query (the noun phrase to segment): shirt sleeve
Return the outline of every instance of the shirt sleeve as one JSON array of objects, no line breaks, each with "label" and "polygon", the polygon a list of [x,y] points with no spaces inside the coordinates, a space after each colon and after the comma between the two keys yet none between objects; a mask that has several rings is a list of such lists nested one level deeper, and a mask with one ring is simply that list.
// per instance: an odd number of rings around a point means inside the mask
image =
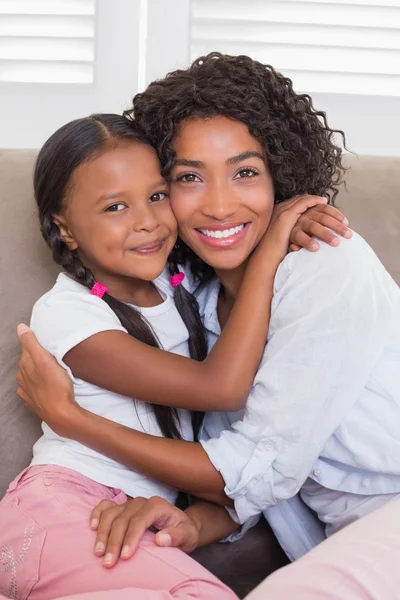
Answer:
[{"label": "shirt sleeve", "polygon": [[239,522],[244,523],[247,519],[296,494],[307,478],[324,445],[356,402],[365,386],[372,368],[381,354],[396,306],[393,282],[373,252],[360,236],[354,234],[353,240],[343,240],[339,248],[333,248],[323,244],[317,253],[300,252],[288,255],[277,274],[267,346],[248,401],[243,419],[233,424],[231,429],[222,431],[218,438],[201,442],[215,468],[222,474],[226,484],[225,492],[234,502]]},{"label": "shirt sleeve", "polygon": [[57,291],[57,284],[51,292],[40,299],[34,306],[31,319],[31,327],[43,347],[50,352],[69,373],[74,380],[71,371],[63,361],[65,354],[84,340],[98,333],[105,331],[118,330],[126,333],[118,318],[109,306],[102,300],[89,293],[85,290],[79,291],[61,288]]}]

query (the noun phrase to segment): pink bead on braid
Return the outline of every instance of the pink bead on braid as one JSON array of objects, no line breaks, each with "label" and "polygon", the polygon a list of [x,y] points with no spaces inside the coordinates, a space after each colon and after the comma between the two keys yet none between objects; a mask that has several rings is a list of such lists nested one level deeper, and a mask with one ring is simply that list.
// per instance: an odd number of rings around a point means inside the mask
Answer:
[{"label": "pink bead on braid", "polygon": [[104,294],[109,293],[109,291],[107,287],[99,282],[96,282],[93,286],[91,290],[91,293],[95,296],[99,297],[101,299],[103,298]]},{"label": "pink bead on braid", "polygon": [[170,282],[172,286],[172,287],[176,287],[180,285],[183,281],[185,277],[185,274],[181,272],[177,272],[179,273],[170,276]]}]

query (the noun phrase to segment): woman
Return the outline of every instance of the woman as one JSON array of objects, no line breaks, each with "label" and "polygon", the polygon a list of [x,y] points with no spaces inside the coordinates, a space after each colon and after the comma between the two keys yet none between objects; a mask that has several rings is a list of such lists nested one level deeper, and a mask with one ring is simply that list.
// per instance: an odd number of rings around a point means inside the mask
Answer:
[{"label": "woman", "polygon": [[[400,424],[400,388],[397,375],[400,359],[400,291],[366,243],[357,234],[334,250],[324,243],[314,256],[301,252],[288,255],[278,270],[267,346],[244,414],[207,414],[201,444],[165,439],[154,441],[89,414],[70,404],[67,420],[64,412],[49,411],[45,393],[40,397],[38,410],[55,430],[91,446],[95,437],[98,449],[160,481],[221,504],[234,503],[234,519],[243,524],[264,511],[290,557],[299,556],[322,537],[316,531],[287,520],[286,500],[301,491],[302,500],[319,515],[329,534],[396,497],[400,491],[400,471],[398,431]],[[308,96],[296,96],[289,81],[270,68],[245,57],[224,57],[214,54],[196,61],[190,69],[173,73],[135,98],[133,117],[158,150],[165,170],[171,179],[173,208],[179,222],[183,261],[189,266],[211,346],[230,313],[249,256],[268,225],[264,206],[256,201],[263,193],[265,177],[272,176],[276,203],[298,193],[325,194],[334,199],[342,175],[341,154],[322,113],[316,113]],[[246,182],[239,190],[232,170],[240,160],[246,160]]]}]

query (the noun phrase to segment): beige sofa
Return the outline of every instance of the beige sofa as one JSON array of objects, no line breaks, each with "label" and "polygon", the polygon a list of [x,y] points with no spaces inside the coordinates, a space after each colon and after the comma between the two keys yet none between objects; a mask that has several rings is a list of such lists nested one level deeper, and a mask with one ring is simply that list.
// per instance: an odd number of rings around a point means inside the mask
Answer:
[{"label": "beige sofa", "polygon": [[[32,445],[41,432],[37,418],[27,412],[15,392],[15,377],[19,353],[19,346],[15,331],[16,325],[21,321],[29,323],[30,311],[35,300],[52,286],[57,270],[40,235],[32,198],[31,177],[36,151],[0,150],[0,290],[1,338],[0,353],[0,499],[9,481],[29,463]],[[341,190],[338,202],[348,217],[352,226],[368,240],[394,278],[400,283],[400,158],[349,157],[351,168],[347,175],[347,190]],[[247,534],[241,541],[231,545],[218,544],[196,551],[195,557],[225,581],[242,597],[270,572],[285,563],[285,558],[270,530],[264,522]]]}]

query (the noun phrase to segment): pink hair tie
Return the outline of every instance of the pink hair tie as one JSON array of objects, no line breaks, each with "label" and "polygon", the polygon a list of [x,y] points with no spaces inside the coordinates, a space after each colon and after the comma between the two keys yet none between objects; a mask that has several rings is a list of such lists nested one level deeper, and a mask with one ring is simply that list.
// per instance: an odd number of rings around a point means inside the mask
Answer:
[{"label": "pink hair tie", "polygon": [[104,294],[109,293],[109,291],[107,287],[99,282],[96,282],[93,286],[91,290],[91,293],[95,296],[99,297],[101,299],[103,298]]},{"label": "pink hair tie", "polygon": [[184,279],[185,278],[185,274],[182,272],[177,272],[179,273],[170,276],[170,282],[172,286],[172,287],[176,287],[180,285]]}]

